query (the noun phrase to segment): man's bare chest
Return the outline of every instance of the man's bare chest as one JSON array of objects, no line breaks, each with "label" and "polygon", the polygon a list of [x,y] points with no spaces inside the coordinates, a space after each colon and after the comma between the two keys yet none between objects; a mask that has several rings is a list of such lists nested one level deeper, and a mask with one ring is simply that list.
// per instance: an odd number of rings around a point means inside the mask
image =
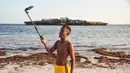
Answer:
[{"label": "man's bare chest", "polygon": [[68,51],[68,45],[65,43],[58,43],[57,46],[57,51],[63,53],[67,51]]}]

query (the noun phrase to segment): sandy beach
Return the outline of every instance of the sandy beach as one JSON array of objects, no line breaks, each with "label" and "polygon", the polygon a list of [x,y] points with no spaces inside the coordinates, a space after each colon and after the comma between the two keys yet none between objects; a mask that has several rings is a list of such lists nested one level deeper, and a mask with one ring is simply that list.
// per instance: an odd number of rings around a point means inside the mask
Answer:
[{"label": "sandy beach", "polygon": [[[0,69],[0,73],[53,73],[53,65],[39,66],[33,66],[35,65],[29,66],[20,67],[17,65],[9,65],[4,68]],[[130,67],[128,68],[119,68],[115,69],[103,68],[75,68],[75,69],[74,73],[111,73],[109,72],[114,73],[129,73],[130,71]]]},{"label": "sandy beach", "polygon": [[[99,49],[95,49],[90,52],[94,54],[92,56],[86,55],[88,56],[83,56],[81,55],[77,52],[75,52],[76,60],[75,68],[74,73],[111,73],[130,73],[130,55],[125,53],[121,51],[115,52],[107,51],[108,49],[101,48]],[[56,58],[56,54],[54,52],[52,55],[48,55],[48,53],[43,52],[41,53],[37,53],[33,54],[29,53],[24,53],[17,55],[10,56],[5,58],[0,58],[0,73],[53,73],[54,69],[53,70]],[[68,63],[70,64],[70,59],[68,59]]]}]

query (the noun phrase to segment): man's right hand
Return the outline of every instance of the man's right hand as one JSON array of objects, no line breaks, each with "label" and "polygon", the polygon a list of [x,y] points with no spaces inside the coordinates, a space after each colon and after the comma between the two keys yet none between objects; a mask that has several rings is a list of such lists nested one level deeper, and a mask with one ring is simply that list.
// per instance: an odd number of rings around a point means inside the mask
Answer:
[{"label": "man's right hand", "polygon": [[41,39],[41,41],[44,45],[46,42],[46,40],[45,39]]}]

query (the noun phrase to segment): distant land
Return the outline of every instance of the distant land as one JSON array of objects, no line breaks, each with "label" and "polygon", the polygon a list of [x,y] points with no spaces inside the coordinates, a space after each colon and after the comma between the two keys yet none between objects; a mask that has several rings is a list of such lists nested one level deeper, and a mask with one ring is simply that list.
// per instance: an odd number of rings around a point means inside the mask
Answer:
[{"label": "distant land", "polygon": [[[51,19],[53,18],[38,20],[40,21],[32,21],[37,25],[62,25],[66,23],[70,25],[74,25],[83,26],[104,26],[108,24],[109,23],[103,22],[97,21],[99,22],[93,21],[80,20],[76,20],[70,19],[66,17],[62,17],[59,19],[55,18]],[[32,22],[30,21],[25,21],[24,23],[27,25],[32,25]]]}]

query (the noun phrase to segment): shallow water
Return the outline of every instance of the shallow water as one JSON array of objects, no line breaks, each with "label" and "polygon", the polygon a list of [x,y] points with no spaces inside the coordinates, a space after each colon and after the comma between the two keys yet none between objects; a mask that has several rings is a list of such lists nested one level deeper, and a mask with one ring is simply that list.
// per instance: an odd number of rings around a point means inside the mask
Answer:
[{"label": "shallow water", "polygon": [[[71,26],[72,30],[72,33],[69,35],[68,40],[69,40],[74,44],[76,52],[77,51],[84,51],[90,49],[103,47],[104,48],[109,48],[114,51],[123,50],[127,52],[128,53],[130,53],[130,26],[128,25],[114,25],[110,26],[111,25],[107,26]],[[1,50],[3,47],[5,51],[6,50],[11,51],[9,50],[20,52],[22,51],[26,52],[26,51],[30,52],[34,52],[34,50],[30,49],[29,48],[29,47],[38,48],[44,48],[43,44],[40,41],[38,34],[37,34],[35,29],[34,26],[30,25],[26,25],[22,24],[9,25],[1,24],[0,27],[0,46]],[[59,39],[58,34],[59,34],[59,30],[61,26],[43,26],[39,25],[37,27],[42,36],[47,40],[49,46],[52,46],[55,42],[55,41]],[[35,50],[35,52],[44,51],[44,49],[37,49],[39,50]]]}]

